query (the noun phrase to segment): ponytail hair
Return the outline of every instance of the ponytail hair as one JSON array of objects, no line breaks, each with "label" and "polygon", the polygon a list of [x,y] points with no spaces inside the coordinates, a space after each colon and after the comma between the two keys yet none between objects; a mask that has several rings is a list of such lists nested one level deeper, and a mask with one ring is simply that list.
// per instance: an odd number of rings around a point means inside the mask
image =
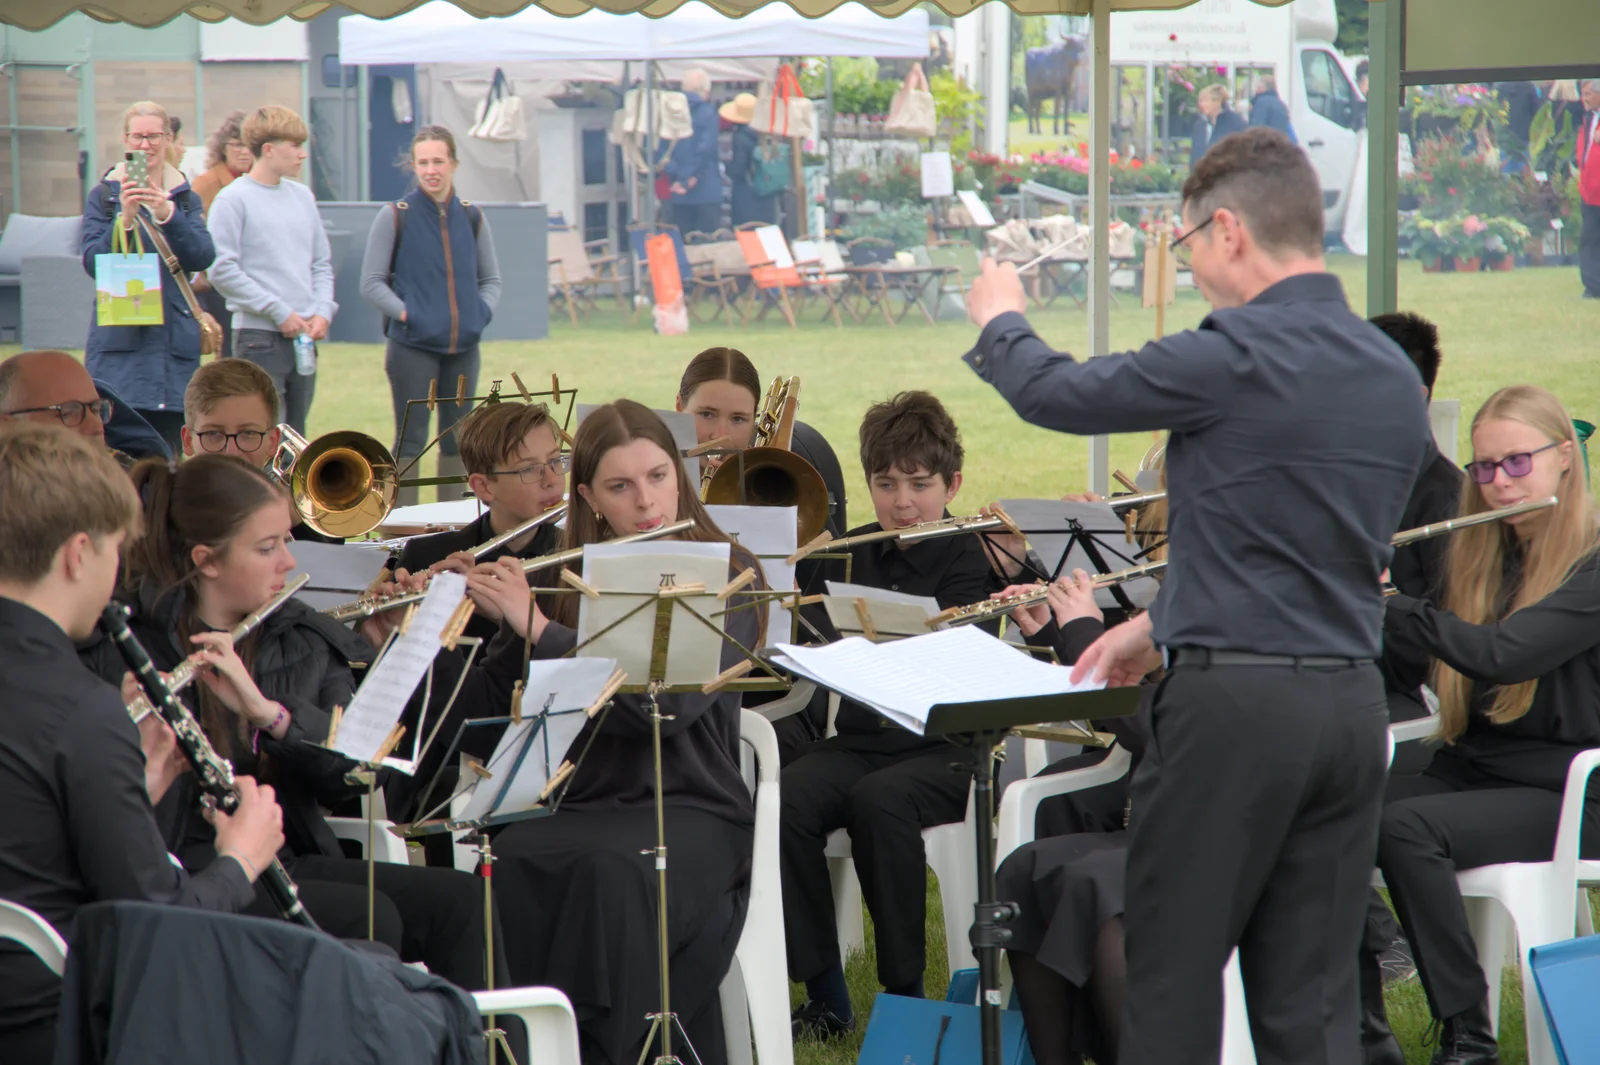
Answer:
[{"label": "ponytail hair", "polygon": [[144,505],[145,524],[143,534],[128,552],[125,580],[132,589],[149,580],[163,593],[183,585],[192,593],[197,572],[192,561],[193,548],[201,545],[220,551],[261,507],[284,497],[283,489],[267,473],[235,456],[203,454],[175,466],[159,459],[147,459],[135,465],[130,475]]}]

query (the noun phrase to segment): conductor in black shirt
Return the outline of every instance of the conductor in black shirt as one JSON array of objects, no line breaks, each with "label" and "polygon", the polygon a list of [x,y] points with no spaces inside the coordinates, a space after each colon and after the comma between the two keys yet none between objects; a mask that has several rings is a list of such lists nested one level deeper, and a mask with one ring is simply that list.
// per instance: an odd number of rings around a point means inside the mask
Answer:
[{"label": "conductor in black shirt", "polygon": [[[77,910],[96,901],[138,899],[233,913],[251,904],[255,871],[265,867],[283,841],[281,814],[271,788],[240,780],[241,806],[235,816],[214,815],[219,860],[192,879],[168,859],[152,807],[185,768],[168,727],[154,714],[135,726],[123,704],[135,689],[125,680],[123,696],[80,664],[72,642],[91,635],[116,581],[121,543],[139,522],[139,503],[131,484],[109,452],[61,427],[0,422],[0,604],[0,664],[7,686],[0,738],[0,897],[31,909],[70,941]],[[0,943],[0,1062],[50,1061],[61,982],[23,947]]]},{"label": "conductor in black shirt", "polygon": [[1132,783],[1126,920],[1127,990],[1121,1065],[1215,1060],[1220,1048],[1223,965],[1238,947],[1257,1056],[1262,1063],[1353,1063],[1359,1054],[1357,967],[1340,955],[1360,944],[1385,768],[1387,711],[1378,668],[1383,604],[1378,581],[1427,448],[1427,416],[1414,368],[1379,330],[1350,311],[1339,281],[1324,270],[1321,191],[1310,162],[1282,133],[1258,127],[1221,140],[1197,165],[1183,188],[1185,232],[1174,243],[1214,310],[1197,329],[1150,343],[1136,352],[1079,362],[1044,345],[1022,315],[1027,300],[1013,269],[987,262],[967,302],[983,334],[966,360],[1031,423],[1080,434],[1168,429],[1170,560],[1166,582],[1148,614],[1109,631],[1080,657],[1073,672],[1130,684],[1165,660],[1172,669],[1153,701],[1149,747]]}]

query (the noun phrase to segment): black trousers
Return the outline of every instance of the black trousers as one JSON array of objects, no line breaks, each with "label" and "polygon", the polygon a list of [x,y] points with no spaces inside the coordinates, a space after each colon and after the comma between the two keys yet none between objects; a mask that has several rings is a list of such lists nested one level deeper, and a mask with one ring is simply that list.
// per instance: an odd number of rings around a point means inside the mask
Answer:
[{"label": "black trousers", "polygon": [[1120,1065],[1157,1065],[1215,1060],[1220,1052],[1223,967],[1233,946],[1238,948],[1257,1060],[1263,1065],[1354,1065],[1359,1055],[1356,949],[1361,940],[1385,771],[1387,710],[1379,671],[1368,665],[1333,669],[1277,667],[1179,667],[1164,680],[1153,701],[1150,741],[1132,783],[1126,914],[1127,990]]},{"label": "black trousers", "polygon": [[[1552,859],[1563,795],[1548,789],[1510,785],[1483,776],[1445,747],[1421,776],[1392,779],[1382,815],[1377,860],[1411,947],[1434,1017],[1449,1018],[1485,1001],[1487,989],[1456,878],[1457,871],[1504,862],[1538,862]],[[1585,858],[1600,852],[1600,803],[1586,803],[1583,834]]]},{"label": "black trousers", "polygon": [[1581,208],[1582,231],[1580,235],[1579,254],[1580,277],[1586,294],[1593,298],[1600,298],[1600,205],[1583,204]]},{"label": "black trousers", "polygon": [[227,308],[225,298],[213,288],[207,288],[196,293],[197,300],[203,309],[214,317],[222,330],[222,344],[218,357],[226,358],[231,356],[232,342],[232,312]]},{"label": "black trousers", "polygon": [[[393,949],[405,962],[424,962],[431,972],[467,990],[484,990],[486,982],[482,880],[457,870],[407,866],[380,862],[375,865],[375,940]],[[289,863],[289,870],[299,887],[303,904],[325,932],[342,939],[366,939],[368,926],[367,867],[365,861],[316,856],[301,856]],[[509,986],[499,919],[495,916],[496,987]],[[256,903],[249,912],[276,915],[258,887]]]},{"label": "black trousers", "polygon": [[[958,747],[942,745],[888,753],[871,749],[877,737],[837,736],[817,744],[782,771],[779,784],[782,803],[780,854],[789,975],[798,982],[815,977],[839,962],[835,912],[825,849],[827,834],[842,827],[850,833],[854,865],[874,924],[879,982],[889,989],[907,986],[921,977],[925,967],[926,866],[921,829],[963,819],[971,781],[970,757]],[[899,742],[903,732],[888,738]]]}]

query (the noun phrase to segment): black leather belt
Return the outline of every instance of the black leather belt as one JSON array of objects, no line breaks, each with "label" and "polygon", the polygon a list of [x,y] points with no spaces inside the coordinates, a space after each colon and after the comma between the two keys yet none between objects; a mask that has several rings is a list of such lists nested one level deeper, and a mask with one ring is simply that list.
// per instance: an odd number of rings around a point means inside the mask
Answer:
[{"label": "black leather belt", "polygon": [[1331,656],[1306,656],[1272,655],[1194,647],[1183,647],[1169,650],[1168,661],[1170,667],[1255,666],[1298,668],[1355,668],[1372,664],[1372,659]]}]

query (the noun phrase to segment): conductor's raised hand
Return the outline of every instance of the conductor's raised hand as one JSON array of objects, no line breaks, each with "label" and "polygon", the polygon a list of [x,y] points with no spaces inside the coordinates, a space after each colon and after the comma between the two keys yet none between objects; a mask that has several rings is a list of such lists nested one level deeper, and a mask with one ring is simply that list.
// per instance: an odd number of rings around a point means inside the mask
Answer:
[{"label": "conductor's raised hand", "polygon": [[1072,668],[1071,679],[1075,684],[1089,677],[1110,687],[1130,686],[1139,683],[1144,675],[1161,666],[1162,656],[1152,641],[1150,617],[1147,613],[1138,618],[1109,629],[1082,653]]},{"label": "conductor's raised hand", "polygon": [[1025,314],[1027,307],[1027,295],[1013,263],[997,263],[993,258],[983,258],[979,276],[975,279],[966,299],[970,318],[981,329],[1000,314],[1011,311]]}]

